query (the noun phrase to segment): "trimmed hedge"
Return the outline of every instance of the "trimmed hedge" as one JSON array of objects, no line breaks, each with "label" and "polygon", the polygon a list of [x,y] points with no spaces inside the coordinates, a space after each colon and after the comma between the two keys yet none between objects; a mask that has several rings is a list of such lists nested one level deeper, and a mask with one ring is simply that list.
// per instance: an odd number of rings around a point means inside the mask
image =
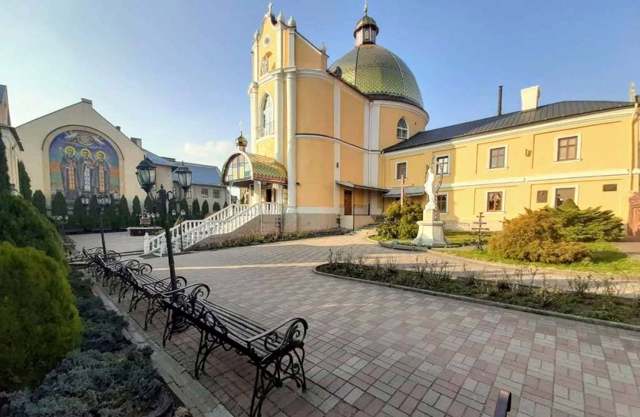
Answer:
[{"label": "trimmed hedge", "polygon": [[33,248],[18,248],[4,241],[0,246],[0,271],[3,271],[0,285],[0,391],[35,385],[72,349],[78,344],[82,327],[67,278],[67,270],[62,264]]},{"label": "trimmed hedge", "polygon": [[54,225],[43,215],[32,204],[20,197],[7,195],[3,195],[0,199],[0,233],[0,241],[6,241],[16,246],[21,247],[30,246],[43,251],[48,255],[62,264],[66,263],[62,241]]}]

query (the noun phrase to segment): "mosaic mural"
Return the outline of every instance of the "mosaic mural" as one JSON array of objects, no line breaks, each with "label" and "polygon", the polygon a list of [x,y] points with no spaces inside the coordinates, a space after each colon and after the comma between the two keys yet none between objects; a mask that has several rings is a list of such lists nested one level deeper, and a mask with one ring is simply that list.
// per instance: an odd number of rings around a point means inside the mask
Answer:
[{"label": "mosaic mural", "polygon": [[59,191],[63,193],[67,201],[72,201],[84,193],[93,194],[108,194],[119,193],[119,170],[118,157],[115,150],[107,140],[99,135],[85,131],[77,130],[69,130],[56,135],[51,144],[49,153],[51,186],[52,193]]}]

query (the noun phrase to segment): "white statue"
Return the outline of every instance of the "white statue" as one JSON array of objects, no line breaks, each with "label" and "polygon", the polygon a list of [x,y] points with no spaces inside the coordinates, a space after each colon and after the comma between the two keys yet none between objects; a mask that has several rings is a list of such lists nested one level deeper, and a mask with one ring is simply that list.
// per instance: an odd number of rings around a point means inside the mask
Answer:
[{"label": "white statue", "polygon": [[428,201],[426,205],[425,210],[436,210],[435,198],[435,194],[434,187],[435,176],[431,166],[428,166],[424,188],[426,193],[428,197]]}]

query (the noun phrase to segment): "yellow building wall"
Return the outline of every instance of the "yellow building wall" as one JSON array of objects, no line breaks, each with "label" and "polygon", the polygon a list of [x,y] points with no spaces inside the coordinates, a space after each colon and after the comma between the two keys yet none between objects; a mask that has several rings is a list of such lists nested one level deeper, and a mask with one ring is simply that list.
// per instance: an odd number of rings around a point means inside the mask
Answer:
[{"label": "yellow building wall", "polygon": [[380,133],[379,137],[380,148],[383,149],[398,143],[396,130],[398,122],[403,116],[407,123],[409,130],[409,137],[425,129],[427,119],[425,115],[417,110],[410,108],[414,106],[407,105],[399,107],[395,106],[389,106],[381,105],[380,112]]},{"label": "yellow building wall", "polygon": [[342,144],[340,146],[340,179],[343,181],[347,181],[356,184],[363,184],[363,173],[364,155],[363,151],[348,145]]},{"label": "yellow building wall", "polygon": [[300,34],[297,33],[295,43],[295,64],[298,69],[320,69],[322,70],[326,69],[326,56],[310,45],[307,41],[302,38]]},{"label": "yellow building wall", "polygon": [[297,142],[298,185],[297,202],[299,207],[333,207],[333,201],[334,183],[332,171],[334,165],[333,154],[333,143],[322,138],[314,139],[306,138]]},{"label": "yellow building wall", "polygon": [[296,94],[297,102],[296,121],[297,133],[301,134],[309,133],[333,136],[333,83],[329,80],[313,77],[297,77],[297,83]]},{"label": "yellow building wall", "polygon": [[[278,43],[281,42],[280,36],[280,31],[277,24],[273,24],[269,18],[264,18],[260,30],[260,36],[257,47],[258,63],[257,61],[258,68],[260,71],[262,61],[265,56],[269,56],[269,63],[268,67],[269,71],[281,68],[281,57],[278,53]],[[266,74],[257,73],[262,77]]]},{"label": "yellow building wall", "polygon": [[364,144],[364,106],[368,101],[362,97],[357,96],[350,91],[346,91],[348,87],[340,85],[340,136],[343,141],[362,147]]},{"label": "yellow building wall", "polygon": [[[443,177],[441,192],[448,194],[448,212],[440,215],[449,227],[470,228],[478,212],[485,212],[490,229],[499,229],[504,218],[512,218],[524,212],[525,207],[535,209],[554,204],[555,188],[576,188],[576,204],[583,208],[599,206],[611,210],[626,223],[628,214],[628,198],[632,195],[633,143],[631,116],[607,117],[596,120],[584,120],[568,119],[560,125],[535,127],[510,134],[501,132],[474,140],[459,142],[450,142],[405,154],[391,153],[382,155],[381,168],[382,183],[385,188],[398,188],[401,182],[395,179],[397,162],[407,162],[407,175],[406,186],[420,186],[424,183],[426,165],[431,163],[433,156],[449,155],[450,174]],[[556,161],[556,139],[575,135],[579,136],[579,158],[575,161]],[[504,146],[507,152],[505,168],[489,169],[489,149]],[[503,191],[503,211],[487,213],[487,191]],[[547,203],[536,203],[538,190],[547,190]],[[602,189],[604,184],[615,184],[618,190],[606,192]],[[385,210],[391,201],[387,199],[385,203]]]}]

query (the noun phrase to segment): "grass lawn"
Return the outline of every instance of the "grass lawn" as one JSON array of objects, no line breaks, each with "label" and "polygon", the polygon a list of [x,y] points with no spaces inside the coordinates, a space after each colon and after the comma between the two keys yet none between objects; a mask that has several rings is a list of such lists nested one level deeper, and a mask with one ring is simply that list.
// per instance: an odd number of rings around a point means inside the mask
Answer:
[{"label": "grass lawn", "polygon": [[[466,245],[473,245],[477,241],[477,237],[474,232],[460,231],[445,231],[445,237],[448,243],[455,245],[465,246]],[[400,244],[412,245],[412,240],[410,239],[408,240],[396,239],[394,241]],[[386,241],[377,235],[371,235],[370,238],[377,241]],[[484,240],[486,241],[492,235],[489,233],[485,233],[485,237]]]},{"label": "grass lawn", "polygon": [[539,262],[532,263],[504,258],[492,255],[485,251],[480,251],[473,248],[451,249],[438,249],[444,252],[465,258],[485,261],[544,268],[550,268],[577,271],[581,271],[587,273],[599,273],[622,274],[636,276],[640,277],[640,260],[630,258],[624,253],[617,249],[613,244],[606,242],[595,242],[586,244],[592,252],[591,259],[569,264],[551,264]]}]

